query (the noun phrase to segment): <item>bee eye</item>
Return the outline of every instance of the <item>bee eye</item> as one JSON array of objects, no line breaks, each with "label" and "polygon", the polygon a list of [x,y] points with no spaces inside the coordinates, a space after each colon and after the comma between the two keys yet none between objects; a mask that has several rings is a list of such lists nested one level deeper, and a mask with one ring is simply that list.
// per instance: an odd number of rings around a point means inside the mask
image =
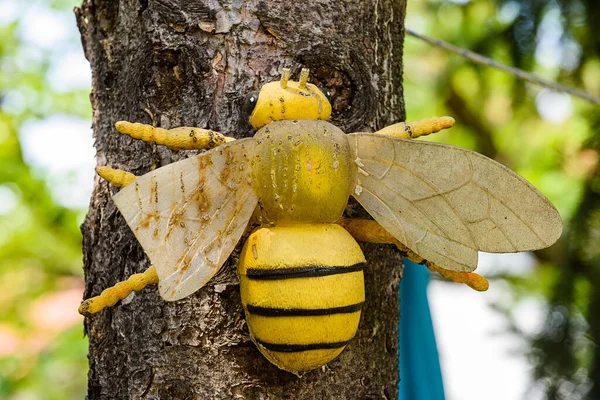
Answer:
[{"label": "bee eye", "polygon": [[325,96],[328,100],[329,101],[331,101],[331,93],[329,89],[325,87],[319,87],[319,89]]},{"label": "bee eye", "polygon": [[246,97],[244,105],[244,111],[245,115],[249,117],[252,113],[253,112],[258,100],[259,92],[257,91],[251,91]]}]

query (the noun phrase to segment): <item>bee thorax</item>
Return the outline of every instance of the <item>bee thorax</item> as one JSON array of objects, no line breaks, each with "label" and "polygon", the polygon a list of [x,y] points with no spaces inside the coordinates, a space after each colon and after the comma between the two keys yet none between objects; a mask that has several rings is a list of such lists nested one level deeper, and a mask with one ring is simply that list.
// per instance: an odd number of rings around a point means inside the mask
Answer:
[{"label": "bee thorax", "polygon": [[256,155],[253,161],[256,189],[264,221],[271,223],[292,222],[313,222],[326,223],[333,222],[340,217],[346,205],[350,192],[351,172],[350,149],[346,135],[338,128],[325,121],[302,120],[300,121],[280,121],[269,124],[258,132],[256,136],[258,145]]}]

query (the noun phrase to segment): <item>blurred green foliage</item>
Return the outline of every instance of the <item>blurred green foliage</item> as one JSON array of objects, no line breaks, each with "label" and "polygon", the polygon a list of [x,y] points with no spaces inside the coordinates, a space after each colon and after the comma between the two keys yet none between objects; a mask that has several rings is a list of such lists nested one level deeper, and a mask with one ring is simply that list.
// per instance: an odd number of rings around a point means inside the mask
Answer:
[{"label": "blurred green foliage", "polygon": [[[75,1],[21,3],[13,1],[0,1],[0,12],[4,21],[0,24],[0,399],[82,399],[86,394],[87,341],[84,337],[80,318],[64,308],[78,305],[72,301],[80,298],[83,287],[82,278],[81,234],[78,227],[86,210],[66,208],[60,205],[46,183],[47,172],[25,162],[20,137],[24,125],[57,114],[90,119],[91,112],[87,95],[90,89],[58,90],[53,87],[50,77],[51,70],[63,48],[42,48],[24,39],[31,21],[21,17],[27,12],[52,13],[63,16],[74,27],[75,21],[71,11]],[[78,36],[72,35],[66,41],[78,47]],[[45,35],[42,29],[36,34]],[[11,12],[16,19],[10,20]]]},{"label": "blurred green foliage", "polygon": [[[543,330],[531,338],[520,332],[517,323],[511,325],[514,333],[525,335],[531,346],[529,353],[536,379],[549,399],[600,398],[596,382],[600,382],[600,356],[594,343],[599,343],[600,322],[592,310],[600,309],[600,170],[598,162],[600,147],[600,115],[598,107],[578,99],[558,95],[487,67],[475,64],[407,36],[404,69],[407,112],[409,120],[448,114],[457,117],[456,128],[434,135],[431,139],[474,149],[503,162],[531,181],[557,205],[566,223],[565,239],[552,249],[537,254],[541,264],[528,276],[495,276],[510,283],[511,296],[496,308],[512,322],[514,305],[533,296],[547,304],[547,318]],[[36,47],[23,38],[29,22],[22,15],[36,6],[42,13],[50,13],[76,30],[71,8],[79,2],[74,0],[24,2],[0,0],[0,398],[4,399],[39,398],[48,399],[83,398],[86,392],[87,348],[79,318],[60,308],[82,292],[79,224],[85,210],[62,207],[48,184],[48,173],[24,160],[21,144],[24,124],[58,114],[90,118],[88,89],[62,89],[52,84],[51,71],[64,49]],[[600,96],[600,9],[593,0],[501,0],[423,1],[409,0],[406,24],[412,29],[551,79],[580,88]],[[14,20],[1,19],[7,6],[20,10]],[[77,46],[77,33],[70,36],[70,45]]]},{"label": "blurred green foliage", "polygon": [[[525,338],[530,347],[528,354],[533,368],[534,385],[549,399],[600,399],[600,353],[595,344],[600,342],[600,320],[595,312],[600,306],[600,173],[598,158],[600,150],[600,109],[593,104],[535,86],[489,67],[470,63],[461,57],[430,46],[408,36],[405,45],[405,89],[408,119],[447,114],[456,116],[458,126],[431,139],[471,148],[503,162],[532,182],[557,206],[565,222],[565,233],[559,243],[549,250],[537,252],[540,265],[528,276],[496,276],[510,283],[511,295],[495,308],[506,316],[513,332]],[[499,62],[524,69],[540,76],[582,89],[596,97],[600,96],[600,8],[595,0],[472,0],[408,2],[407,27],[487,56]],[[532,297],[546,304],[547,316],[543,329],[532,336],[520,331],[513,312],[519,303]]]}]

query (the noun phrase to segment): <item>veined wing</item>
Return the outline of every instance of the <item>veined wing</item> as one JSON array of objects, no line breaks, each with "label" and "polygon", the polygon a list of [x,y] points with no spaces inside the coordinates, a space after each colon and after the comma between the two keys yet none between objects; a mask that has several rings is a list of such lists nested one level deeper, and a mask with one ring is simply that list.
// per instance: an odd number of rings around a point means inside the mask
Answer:
[{"label": "veined wing", "polygon": [[184,297],[198,290],[213,276],[224,263],[241,237],[257,204],[257,197],[252,187],[251,176],[251,161],[255,145],[253,137],[225,144],[203,154],[174,163],[155,170],[137,179],[114,196],[114,201],[155,267],[159,278],[159,292],[165,300],[173,301]]},{"label": "veined wing", "polygon": [[534,250],[550,246],[558,239],[562,231],[562,222],[556,209],[537,189],[510,169],[478,153],[452,146],[437,143],[397,139],[380,135],[359,133],[349,135],[357,170],[354,196],[385,229],[421,256],[445,268],[460,271],[470,271],[476,268],[478,250],[489,252],[513,252]]}]

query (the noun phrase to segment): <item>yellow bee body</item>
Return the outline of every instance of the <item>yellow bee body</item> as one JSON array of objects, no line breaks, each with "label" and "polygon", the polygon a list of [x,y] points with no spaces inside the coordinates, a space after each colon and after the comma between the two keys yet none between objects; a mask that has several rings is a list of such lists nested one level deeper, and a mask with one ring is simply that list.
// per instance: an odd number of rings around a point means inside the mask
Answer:
[{"label": "yellow bee body", "polygon": [[365,259],[358,244],[344,228],[335,224],[285,224],[272,227],[261,227],[254,231],[245,243],[238,268],[241,296],[251,337],[262,354],[280,368],[295,373],[311,370],[320,367],[337,356],[354,336],[358,327],[362,306],[365,298],[363,275]]},{"label": "yellow bee body", "polygon": [[242,300],[251,336],[261,353],[282,369],[296,373],[320,367],[338,355],[356,332],[364,299],[363,270],[365,259],[355,239],[342,227],[332,223],[340,218],[349,198],[352,180],[350,149],[347,137],[340,129],[325,121],[317,120],[274,121],[256,133],[256,152],[252,162],[254,188],[257,194],[261,227],[255,230],[246,241],[238,269]]},{"label": "yellow bee body", "polygon": [[256,152],[252,161],[254,185],[259,201],[259,206],[262,224],[270,225],[287,222],[298,223],[304,222],[325,223],[332,223],[341,217],[349,197],[352,179],[349,139],[340,129],[325,121],[315,120],[302,120],[300,121],[276,121],[259,130],[255,136],[256,142]]},{"label": "yellow bee body", "polygon": [[[445,117],[392,125],[376,133],[345,133],[327,121],[332,109],[324,92],[307,82],[309,71],[303,71],[298,82],[289,81],[289,70],[285,70],[281,81],[265,84],[259,94],[248,97],[254,108],[248,120],[258,131],[254,137],[236,140],[206,129],[180,127],[169,131],[127,122],[116,123],[121,133],[176,149],[213,149],[155,170],[141,177],[106,167],[97,169],[101,176],[123,189],[112,198],[154,266],[148,272],[120,284],[81,304],[81,313],[95,313],[148,283],[158,282],[159,293],[167,302],[184,298],[204,286],[221,268],[249,226],[258,226],[245,241],[238,268],[242,301],[250,333],[260,352],[278,367],[296,374],[317,368],[336,357],[356,333],[365,299],[363,273],[365,258],[355,240],[394,244],[408,257],[449,278],[480,290],[487,290],[487,280],[471,272],[477,267],[477,251],[498,252],[528,251],[547,247],[557,240],[563,228],[559,214],[549,201],[527,181],[497,162],[471,151],[446,145],[408,140],[453,126],[454,119]],[[376,221],[342,219],[349,196],[354,197]]]}]

